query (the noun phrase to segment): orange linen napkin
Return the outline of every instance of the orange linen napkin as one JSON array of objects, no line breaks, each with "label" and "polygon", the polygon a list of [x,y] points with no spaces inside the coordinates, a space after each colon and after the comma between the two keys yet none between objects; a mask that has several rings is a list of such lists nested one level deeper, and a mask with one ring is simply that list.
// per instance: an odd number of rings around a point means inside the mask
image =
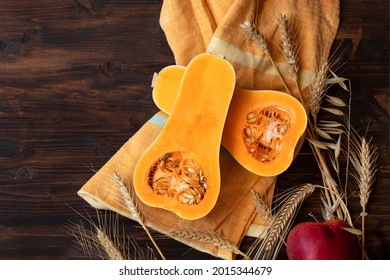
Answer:
[{"label": "orange linen napkin", "polygon": [[[280,40],[277,17],[282,13],[300,29],[299,46],[299,80],[305,99],[309,98],[309,88],[314,72],[322,62],[328,58],[329,52],[337,31],[339,20],[339,0],[270,0],[266,1],[240,0],[164,0],[161,12],[160,23],[175,57],[176,64],[186,66],[193,57],[202,52],[209,52],[224,56],[234,66],[237,76],[237,86],[243,88],[285,90],[275,71],[264,54],[254,42],[249,39],[240,26],[245,21],[255,20],[257,27],[261,30],[268,42],[272,56],[294,95],[297,94],[280,50]],[[251,173],[239,165],[223,148],[220,155],[221,177],[221,191],[216,206],[207,217],[191,221],[181,219],[166,210],[149,207],[138,201],[139,206],[150,227],[160,232],[169,234],[171,228],[209,232],[221,237],[238,246],[245,235],[258,236],[262,234],[267,225],[265,219],[257,212],[251,190],[255,190],[270,203],[274,192],[276,177],[261,177]],[[160,112],[155,115],[134,134],[108,162],[79,190],[78,194],[94,207],[101,209],[110,209],[130,218],[134,218],[124,204],[117,186],[112,178],[115,172],[127,183],[128,189],[132,187],[132,174],[135,166],[142,153],[156,138],[165,122],[167,116]],[[196,249],[224,259],[233,259],[236,255],[227,248],[180,237],[174,238]]]}]

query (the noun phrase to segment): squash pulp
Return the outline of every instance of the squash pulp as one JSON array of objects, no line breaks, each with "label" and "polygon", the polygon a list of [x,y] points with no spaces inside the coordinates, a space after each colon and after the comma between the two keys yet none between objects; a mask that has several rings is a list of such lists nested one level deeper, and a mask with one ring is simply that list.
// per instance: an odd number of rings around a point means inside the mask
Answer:
[{"label": "squash pulp", "polygon": [[170,115],[160,134],[143,154],[136,165],[133,178],[134,189],[141,201],[150,206],[164,208],[185,219],[197,219],[205,216],[211,211],[217,201],[220,189],[220,177],[219,154],[224,124],[235,86],[235,71],[229,62],[215,55],[204,53],[193,58],[183,73],[175,93],[175,97],[170,106]]}]

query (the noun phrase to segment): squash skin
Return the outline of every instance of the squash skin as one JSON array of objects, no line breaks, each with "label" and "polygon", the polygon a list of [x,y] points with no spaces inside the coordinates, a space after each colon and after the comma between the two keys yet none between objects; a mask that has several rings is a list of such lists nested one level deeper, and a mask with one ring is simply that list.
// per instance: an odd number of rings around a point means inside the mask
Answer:
[{"label": "squash skin", "polygon": [[[235,72],[230,63],[220,57],[204,52],[193,59],[183,73],[183,77],[177,91],[177,96],[172,103],[170,115],[160,134],[143,154],[136,165],[133,177],[134,189],[140,200],[149,206],[163,208],[172,212],[184,219],[198,219],[208,214],[213,208],[218,198],[221,180],[220,175],[219,160],[220,144],[227,113],[232,97],[235,85]],[[187,158],[193,160],[200,166],[207,181],[207,190],[199,204],[184,204],[177,199],[154,193],[148,183],[149,170],[158,159],[171,152],[179,152]]]},{"label": "squash skin", "polygon": [[[231,102],[226,120],[221,143],[240,164],[248,170],[258,175],[265,176],[275,176],[284,172],[291,164],[294,158],[295,148],[306,130],[307,122],[307,114],[301,103],[293,97],[285,93],[271,90],[251,90],[236,88]],[[287,111],[290,119],[289,125],[291,127],[281,143],[280,151],[275,159],[262,162],[252,156],[243,142],[243,129],[246,124],[246,117],[248,113],[256,109],[269,107],[276,106],[281,109]],[[169,66],[161,70],[157,77],[153,89],[153,98],[158,108],[169,115],[170,112],[170,105],[180,83],[178,79],[185,70],[185,67],[179,66]]]}]

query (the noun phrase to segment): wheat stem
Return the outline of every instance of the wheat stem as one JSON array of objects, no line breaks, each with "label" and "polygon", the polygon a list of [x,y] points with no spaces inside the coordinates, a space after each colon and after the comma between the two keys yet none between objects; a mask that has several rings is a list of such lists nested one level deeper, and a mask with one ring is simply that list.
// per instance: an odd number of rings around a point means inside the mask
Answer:
[{"label": "wheat stem", "polygon": [[328,186],[321,186],[317,185],[316,187],[319,188],[323,189],[323,190],[332,195],[333,199],[333,203],[340,205],[337,207],[341,209],[342,209],[345,215],[344,217],[337,217],[344,220],[352,227],[353,227],[353,223],[346,204],[344,200],[340,196],[337,188],[333,188]]},{"label": "wheat stem", "polygon": [[346,146],[346,164],[345,171],[346,169],[345,176],[344,193],[347,193],[348,184],[349,184],[350,167],[351,141],[351,133],[352,129],[351,120],[351,114],[352,92],[350,80],[349,81],[349,92],[348,111],[348,117],[345,122],[347,127]]},{"label": "wheat stem", "polygon": [[142,227],[155,247],[158,252],[163,260],[167,260],[166,259],[164,255],[152,236],[147,226],[146,220],[143,214],[139,208],[135,197],[133,191],[128,191],[128,190],[125,184],[119,175],[115,172],[114,175],[114,179],[119,190],[125,203],[125,204],[130,212],[136,219]]},{"label": "wheat stem", "polygon": [[[365,216],[367,215],[363,214],[362,217],[362,224],[361,228],[362,232],[361,239],[361,247],[362,255],[362,259],[364,259],[365,253]],[[366,212],[366,208],[364,205],[362,208],[362,213],[364,213]]]}]

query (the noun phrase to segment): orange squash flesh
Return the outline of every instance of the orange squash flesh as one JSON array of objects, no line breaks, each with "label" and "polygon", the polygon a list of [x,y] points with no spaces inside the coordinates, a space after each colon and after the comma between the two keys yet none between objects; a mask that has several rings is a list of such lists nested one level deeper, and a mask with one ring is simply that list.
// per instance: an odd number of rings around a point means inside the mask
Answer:
[{"label": "orange squash flesh", "polygon": [[162,69],[159,73],[155,75],[152,85],[153,88],[152,95],[154,102],[160,110],[169,115],[174,102],[183,76],[186,68],[183,66],[171,65]]},{"label": "orange squash flesh", "polygon": [[[208,214],[214,206],[219,195],[220,185],[219,151],[225,120],[235,85],[235,71],[229,62],[215,55],[205,53],[197,56],[191,61],[185,70],[177,88],[174,100],[171,104],[170,115],[160,134],[147,150],[143,154],[136,165],[133,177],[134,189],[139,198],[147,205],[166,209],[185,219],[198,219]],[[190,186],[186,182],[190,181],[197,187]],[[191,195],[196,197],[191,200]]]},{"label": "orange squash flesh", "polygon": [[[221,143],[240,164],[251,172],[263,176],[275,176],[285,171],[293,161],[295,147],[306,129],[307,121],[307,114],[301,103],[293,97],[282,92],[270,90],[251,90],[236,88],[231,102],[226,120]],[[159,109],[168,114],[170,113],[172,103],[175,98],[185,67],[179,66],[168,66],[160,71],[155,80],[153,91],[153,99]],[[257,118],[251,119],[254,114]]]}]

